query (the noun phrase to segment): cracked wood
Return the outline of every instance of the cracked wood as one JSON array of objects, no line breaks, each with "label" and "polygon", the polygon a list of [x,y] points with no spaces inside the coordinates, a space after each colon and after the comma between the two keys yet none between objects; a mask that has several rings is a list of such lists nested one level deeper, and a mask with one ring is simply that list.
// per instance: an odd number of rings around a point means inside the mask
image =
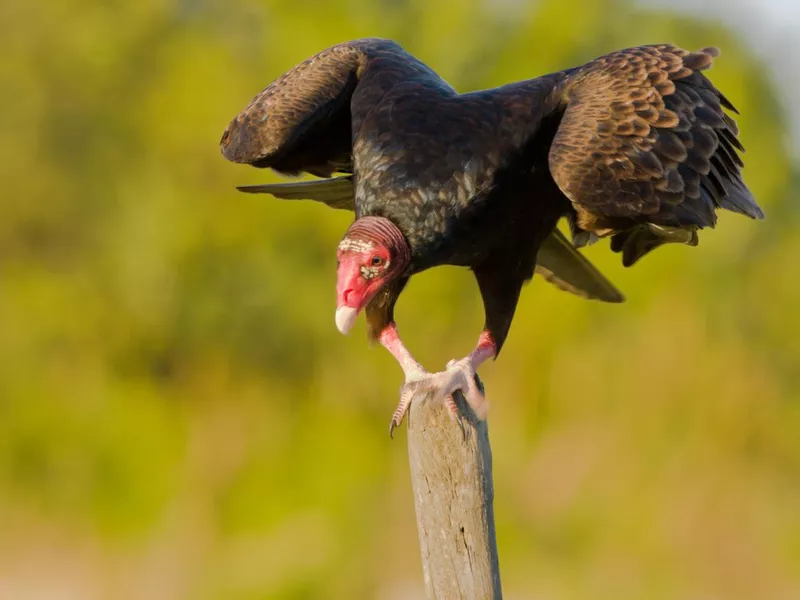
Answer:
[{"label": "cracked wood", "polygon": [[455,394],[460,417],[454,417],[442,401],[434,401],[421,391],[411,402],[408,426],[408,449],[426,594],[428,599],[483,599],[498,600],[502,598],[493,509],[492,461],[487,422],[478,420],[468,407],[461,394]]}]

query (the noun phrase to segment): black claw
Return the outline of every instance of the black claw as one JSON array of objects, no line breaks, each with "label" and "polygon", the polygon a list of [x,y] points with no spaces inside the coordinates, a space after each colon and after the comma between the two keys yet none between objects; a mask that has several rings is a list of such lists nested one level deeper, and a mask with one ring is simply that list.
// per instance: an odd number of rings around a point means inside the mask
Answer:
[{"label": "black claw", "polygon": [[393,439],[393,430],[394,430],[396,426],[395,422],[394,417],[393,417],[390,423],[389,430],[389,435],[390,439]]}]

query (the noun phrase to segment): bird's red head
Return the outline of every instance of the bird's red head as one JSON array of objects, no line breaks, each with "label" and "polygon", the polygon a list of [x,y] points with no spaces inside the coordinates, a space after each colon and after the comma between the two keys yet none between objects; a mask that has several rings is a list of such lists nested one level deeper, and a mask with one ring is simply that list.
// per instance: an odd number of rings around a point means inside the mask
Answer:
[{"label": "bird's red head", "polygon": [[356,220],[347,231],[338,248],[337,298],[336,325],[341,333],[346,334],[352,327],[359,313],[382,288],[405,270],[410,262],[411,253],[409,245],[399,228],[386,218],[368,216]]}]

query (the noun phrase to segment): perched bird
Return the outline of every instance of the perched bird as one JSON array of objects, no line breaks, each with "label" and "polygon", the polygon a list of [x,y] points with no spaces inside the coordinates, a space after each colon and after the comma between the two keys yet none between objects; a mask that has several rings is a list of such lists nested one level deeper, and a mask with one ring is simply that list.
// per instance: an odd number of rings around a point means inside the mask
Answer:
[{"label": "perched bird", "polygon": [[[722,109],[736,110],[702,73],[719,53],[714,47],[692,52],[667,44],[621,49],[574,68],[488,90],[459,94],[435,72],[392,41],[370,38],[334,45],[293,68],[263,90],[229,125],[221,138],[221,151],[228,160],[295,176],[303,172],[327,179],[241,187],[244,192],[267,193],[280,198],[316,200],[335,208],[355,210],[355,219],[339,245],[336,326],[346,334],[364,309],[370,335],[395,355],[407,379],[389,429],[401,424],[415,387],[432,386],[454,408],[450,394],[460,389],[477,416],[484,417],[487,403],[475,377],[478,366],[499,354],[511,325],[522,286],[537,271],[563,289],[606,302],[622,302],[622,296],[575,248],[607,236],[627,267],[660,245],[671,242],[697,245],[697,229],[715,226],[717,209],[723,208],[760,219],[764,215],[741,180],[737,124]],[[485,308],[485,325],[474,350],[439,373],[428,373],[413,357],[399,337],[392,310],[411,275],[444,264],[469,267],[475,275]],[[555,228],[562,217],[569,222],[573,244]]]}]

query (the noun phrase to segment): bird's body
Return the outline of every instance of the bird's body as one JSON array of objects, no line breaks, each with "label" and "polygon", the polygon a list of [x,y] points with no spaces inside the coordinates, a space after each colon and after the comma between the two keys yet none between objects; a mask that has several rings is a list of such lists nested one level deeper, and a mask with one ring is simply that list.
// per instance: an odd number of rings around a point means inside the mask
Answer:
[{"label": "bird's body", "polygon": [[348,330],[359,310],[366,308],[370,334],[394,353],[411,380],[421,369],[398,340],[392,309],[410,275],[445,263],[473,269],[487,310],[484,336],[462,372],[469,374],[483,360],[497,355],[507,336],[522,285],[538,271],[558,286],[588,297],[619,303],[623,298],[555,228],[560,218],[567,217],[577,246],[607,235],[627,266],[666,241],[696,244],[698,228],[715,226],[715,209],[726,208],[758,218],[763,216],[741,180],[736,124],[721,108],[734,108],[700,72],[712,64],[715,48],[692,53],[665,44],[618,51],[572,69],[488,90],[459,94],[428,67],[389,40],[363,39],[331,47],[292,69],[258,95],[223,134],[222,149],[228,159],[291,174],[306,172],[325,177],[339,171],[347,176],[297,184],[254,186],[242,189],[289,198],[308,198],[355,211],[356,220],[340,246],[339,329]]},{"label": "bird's body", "polygon": [[[354,156],[356,216],[383,216],[395,222],[406,236],[412,249],[411,273],[442,264],[475,267],[501,250],[502,245],[523,249],[528,246],[532,272],[536,254],[535,231],[543,227],[549,235],[559,217],[569,212],[569,204],[563,196],[552,201],[543,197],[549,178],[546,168],[535,169],[536,157],[526,155],[525,148],[503,148],[511,143],[504,125],[512,122],[511,112],[478,94],[458,95],[448,87],[405,83],[388,92],[361,122],[354,134]],[[495,153],[487,154],[485,148],[495,148]]]}]

